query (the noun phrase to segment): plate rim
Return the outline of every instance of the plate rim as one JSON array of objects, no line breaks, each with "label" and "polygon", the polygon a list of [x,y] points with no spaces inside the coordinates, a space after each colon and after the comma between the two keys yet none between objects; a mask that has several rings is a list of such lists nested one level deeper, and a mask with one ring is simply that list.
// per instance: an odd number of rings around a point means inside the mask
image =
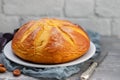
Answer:
[{"label": "plate rim", "polygon": [[[54,67],[58,67],[69,66],[78,64],[88,60],[89,59],[95,54],[96,48],[93,42],[91,40],[90,43],[90,47],[87,53],[81,57],[77,59],[66,63],[58,64],[49,65],[48,63],[48,65],[44,64],[40,64],[28,62],[21,59],[15,55],[14,54],[12,51],[11,44],[12,41],[9,41],[5,46],[3,50],[3,52],[6,58],[13,62],[14,62],[21,65],[30,67],[43,68]],[[89,52],[92,48],[91,55],[89,55],[85,60],[84,57],[86,55],[88,55],[88,53],[91,54]],[[10,48],[10,50],[8,53],[7,48],[9,50]],[[10,55],[12,56],[7,56],[9,55],[12,54]],[[10,54],[8,54],[9,52]],[[14,61],[13,59],[14,57]],[[81,61],[78,61],[79,60]]]}]

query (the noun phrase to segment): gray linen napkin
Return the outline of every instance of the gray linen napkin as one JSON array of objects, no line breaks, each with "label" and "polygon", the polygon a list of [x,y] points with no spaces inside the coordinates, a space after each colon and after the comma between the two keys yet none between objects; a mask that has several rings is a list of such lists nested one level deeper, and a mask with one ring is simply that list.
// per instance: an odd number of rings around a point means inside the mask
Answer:
[{"label": "gray linen napkin", "polygon": [[[26,75],[37,78],[52,78],[61,79],[71,76],[71,75],[76,73],[80,71],[81,70],[80,66],[83,64],[85,63],[83,63],[79,64],[70,66],[62,67],[48,68],[40,68],[28,67],[21,65],[20,65],[9,60],[4,56],[4,53],[2,56],[2,59],[3,57],[2,61],[5,66],[9,71],[13,71],[15,69],[20,69],[24,75]],[[95,45],[97,49],[95,55],[91,58],[93,58],[99,54],[100,54],[101,50],[100,45],[100,35],[98,33],[87,30],[87,32],[91,40]]]}]

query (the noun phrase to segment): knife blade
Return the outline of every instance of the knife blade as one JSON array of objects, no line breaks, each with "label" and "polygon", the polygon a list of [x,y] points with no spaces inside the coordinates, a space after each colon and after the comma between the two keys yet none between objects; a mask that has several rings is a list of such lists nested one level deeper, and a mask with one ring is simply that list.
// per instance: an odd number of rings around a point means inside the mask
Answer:
[{"label": "knife blade", "polygon": [[103,61],[106,56],[107,56],[108,52],[104,51],[101,53],[100,54],[100,55],[95,58],[94,58],[92,63],[88,68],[88,69],[81,74],[80,79],[83,80],[88,80],[92,74],[95,70],[98,65],[99,67],[99,64]]}]

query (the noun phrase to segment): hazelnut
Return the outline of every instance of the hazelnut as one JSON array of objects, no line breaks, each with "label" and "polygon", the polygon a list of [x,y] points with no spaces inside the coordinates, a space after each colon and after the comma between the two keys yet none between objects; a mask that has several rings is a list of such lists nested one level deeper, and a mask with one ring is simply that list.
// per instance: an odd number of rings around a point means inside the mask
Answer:
[{"label": "hazelnut", "polygon": [[20,76],[21,75],[21,71],[19,69],[15,69],[14,71],[13,69],[13,75],[16,76]]},{"label": "hazelnut", "polygon": [[0,73],[2,73],[6,72],[6,68],[4,67],[0,67]]},{"label": "hazelnut", "polygon": [[2,64],[0,64],[0,67],[4,67],[4,65]]}]

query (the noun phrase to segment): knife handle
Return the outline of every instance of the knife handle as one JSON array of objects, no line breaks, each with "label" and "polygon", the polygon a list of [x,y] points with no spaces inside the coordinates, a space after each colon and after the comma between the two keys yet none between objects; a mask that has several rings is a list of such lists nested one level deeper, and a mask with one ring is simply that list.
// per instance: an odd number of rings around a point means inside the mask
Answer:
[{"label": "knife handle", "polygon": [[88,80],[90,76],[91,76],[98,64],[97,62],[93,62],[87,70],[81,74],[80,78],[82,79],[80,80]]}]

